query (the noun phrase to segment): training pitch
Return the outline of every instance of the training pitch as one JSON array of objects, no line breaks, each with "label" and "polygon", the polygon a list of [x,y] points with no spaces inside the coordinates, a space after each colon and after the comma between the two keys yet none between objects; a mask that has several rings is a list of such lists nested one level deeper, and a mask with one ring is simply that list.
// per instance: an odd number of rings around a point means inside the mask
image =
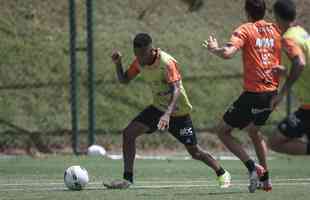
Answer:
[{"label": "training pitch", "polygon": [[[308,197],[310,186],[310,159],[307,157],[295,157],[279,156],[275,155],[269,162],[273,186],[272,192],[268,192],[258,191],[253,194],[248,193],[247,186],[248,183],[246,170],[239,160],[226,160],[221,162],[224,167],[232,173],[232,186],[227,189],[221,189],[217,187],[216,177],[210,169],[200,162],[192,160],[136,160],[135,185],[129,189],[125,190],[107,190],[102,185],[102,181],[106,181],[121,178],[122,170],[122,161],[99,157],[89,157],[61,156],[57,155],[48,157],[43,159],[34,159],[27,157],[0,157],[0,200],[18,200],[25,199],[34,200],[38,199],[51,200],[59,199],[74,200],[84,200],[88,199],[95,200],[113,200],[119,199],[134,200],[145,199],[149,200],[156,199],[173,199],[182,200],[188,199],[192,200],[197,199],[223,200],[227,199],[246,200],[264,199],[271,200],[281,200],[285,199],[304,200],[310,198]],[[80,165],[84,167],[88,170],[90,178],[90,182],[84,190],[80,191],[70,191],[66,189],[63,183],[63,173],[65,169],[72,165]]]}]

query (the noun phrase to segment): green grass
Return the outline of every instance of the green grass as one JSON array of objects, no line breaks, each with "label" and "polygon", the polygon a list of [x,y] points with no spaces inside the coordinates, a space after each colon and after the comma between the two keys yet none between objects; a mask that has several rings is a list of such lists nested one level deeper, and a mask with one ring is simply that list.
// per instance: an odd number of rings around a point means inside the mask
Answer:
[{"label": "green grass", "polygon": [[[94,0],[94,22],[96,81],[96,120],[97,128],[103,130],[103,133],[113,133],[124,128],[127,124],[140,110],[151,102],[150,94],[147,86],[139,80],[127,87],[121,85],[116,82],[115,70],[111,62],[110,55],[113,49],[118,49],[122,51],[125,65],[129,64],[133,57],[131,42],[136,33],[144,31],[148,32],[153,36],[155,46],[159,47],[173,55],[180,63],[186,89],[194,106],[193,117],[198,128],[212,127],[231,102],[238,96],[242,89],[241,79],[214,79],[214,76],[231,75],[240,74],[242,70],[239,56],[230,61],[223,61],[212,56],[200,46],[210,33],[215,33],[222,43],[227,41],[233,29],[245,20],[243,9],[243,0],[229,1],[207,1],[202,9],[197,12],[189,13],[187,5],[180,0],[163,1],[143,0],[120,0],[106,1]],[[60,0],[16,0],[12,1],[0,0],[1,4],[0,11],[0,110],[0,132],[11,130],[20,133],[25,132],[14,128],[10,124],[29,131],[48,132],[56,132],[71,128],[69,81],[69,55],[68,51],[69,43],[68,1]],[[87,129],[87,76],[86,55],[85,51],[78,51],[79,90],[80,129]],[[85,6],[84,1],[77,1],[78,48],[85,49],[86,44],[85,21]],[[308,12],[309,4],[307,0],[299,1],[302,19],[309,29]],[[145,9],[149,10],[143,19],[139,20],[139,16]],[[283,110],[271,119],[280,119],[283,115]],[[7,141],[0,141],[2,145],[7,145]],[[17,144],[11,141],[12,146]],[[268,7],[272,4],[269,0]]]},{"label": "green grass", "polygon": [[[121,175],[122,162],[120,160],[116,161],[101,158],[58,156],[51,156],[45,159],[33,159],[26,157],[0,158],[0,200],[40,199],[44,200],[61,199],[71,200],[86,199],[107,199],[111,200],[122,199],[132,200],[147,199],[208,199],[264,199],[273,200],[288,199],[305,200],[308,194],[310,173],[307,166],[310,164],[310,160],[303,157],[289,157],[279,156],[269,161],[270,169],[274,184],[273,191],[269,193],[258,191],[254,194],[249,194],[247,190],[247,176],[245,167],[238,161],[220,161],[232,174],[233,184],[231,188],[224,190],[217,188],[215,180],[215,176],[212,171],[201,163],[191,160],[184,161],[178,160],[158,161],[160,160],[138,160],[136,163],[136,183],[134,187],[128,190],[106,190],[101,185],[102,180],[108,180],[119,179]],[[66,190],[63,184],[63,173],[66,167],[71,165],[80,165],[85,167],[88,171],[90,175],[90,182],[85,190],[76,192]],[[166,187],[164,188],[153,188],[157,186]]]}]

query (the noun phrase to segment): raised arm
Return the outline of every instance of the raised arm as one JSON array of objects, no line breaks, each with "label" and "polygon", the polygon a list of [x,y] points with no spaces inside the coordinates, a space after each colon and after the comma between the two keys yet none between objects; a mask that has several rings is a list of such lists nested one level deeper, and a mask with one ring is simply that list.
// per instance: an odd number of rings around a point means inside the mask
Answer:
[{"label": "raised arm", "polygon": [[206,40],[203,42],[203,46],[208,49],[208,51],[217,56],[224,59],[228,59],[232,58],[237,52],[239,50],[235,47],[231,45],[226,45],[222,47],[219,47],[217,40],[214,36],[209,36],[208,40]]},{"label": "raised arm", "polygon": [[116,71],[118,79],[122,84],[128,84],[139,72],[133,64],[132,64],[128,70],[124,72],[124,70],[122,64],[121,53],[118,51],[114,51],[112,54],[112,61],[115,65],[116,67]]}]

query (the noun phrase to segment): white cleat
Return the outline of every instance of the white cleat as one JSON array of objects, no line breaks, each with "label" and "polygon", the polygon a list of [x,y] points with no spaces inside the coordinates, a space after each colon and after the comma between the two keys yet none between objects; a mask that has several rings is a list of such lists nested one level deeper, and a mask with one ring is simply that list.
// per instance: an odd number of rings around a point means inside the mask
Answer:
[{"label": "white cleat", "polygon": [[226,188],[230,187],[231,183],[231,176],[229,172],[225,170],[225,173],[217,178],[220,188]]}]

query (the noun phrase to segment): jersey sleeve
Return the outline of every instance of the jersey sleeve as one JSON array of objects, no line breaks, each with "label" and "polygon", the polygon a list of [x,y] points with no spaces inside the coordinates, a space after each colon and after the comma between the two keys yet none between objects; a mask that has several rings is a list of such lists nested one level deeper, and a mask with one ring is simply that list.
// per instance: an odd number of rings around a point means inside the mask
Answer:
[{"label": "jersey sleeve", "polygon": [[234,46],[235,48],[239,49],[243,48],[244,45],[247,39],[247,31],[245,26],[243,26],[245,25],[241,26],[234,30],[233,34],[231,36],[230,41],[226,44]]},{"label": "jersey sleeve", "polygon": [[127,71],[126,72],[127,77],[130,79],[131,79],[138,75],[140,72],[139,62],[138,61],[136,57],[135,59],[129,67]]},{"label": "jersey sleeve", "polygon": [[289,38],[283,38],[282,41],[282,46],[285,52],[290,59],[292,59],[297,56],[301,56],[303,55],[303,51],[302,50],[294,40]]},{"label": "jersey sleeve", "polygon": [[166,81],[169,83],[171,83],[181,80],[181,76],[179,68],[177,62],[171,60],[171,61],[168,62],[166,66]]}]

